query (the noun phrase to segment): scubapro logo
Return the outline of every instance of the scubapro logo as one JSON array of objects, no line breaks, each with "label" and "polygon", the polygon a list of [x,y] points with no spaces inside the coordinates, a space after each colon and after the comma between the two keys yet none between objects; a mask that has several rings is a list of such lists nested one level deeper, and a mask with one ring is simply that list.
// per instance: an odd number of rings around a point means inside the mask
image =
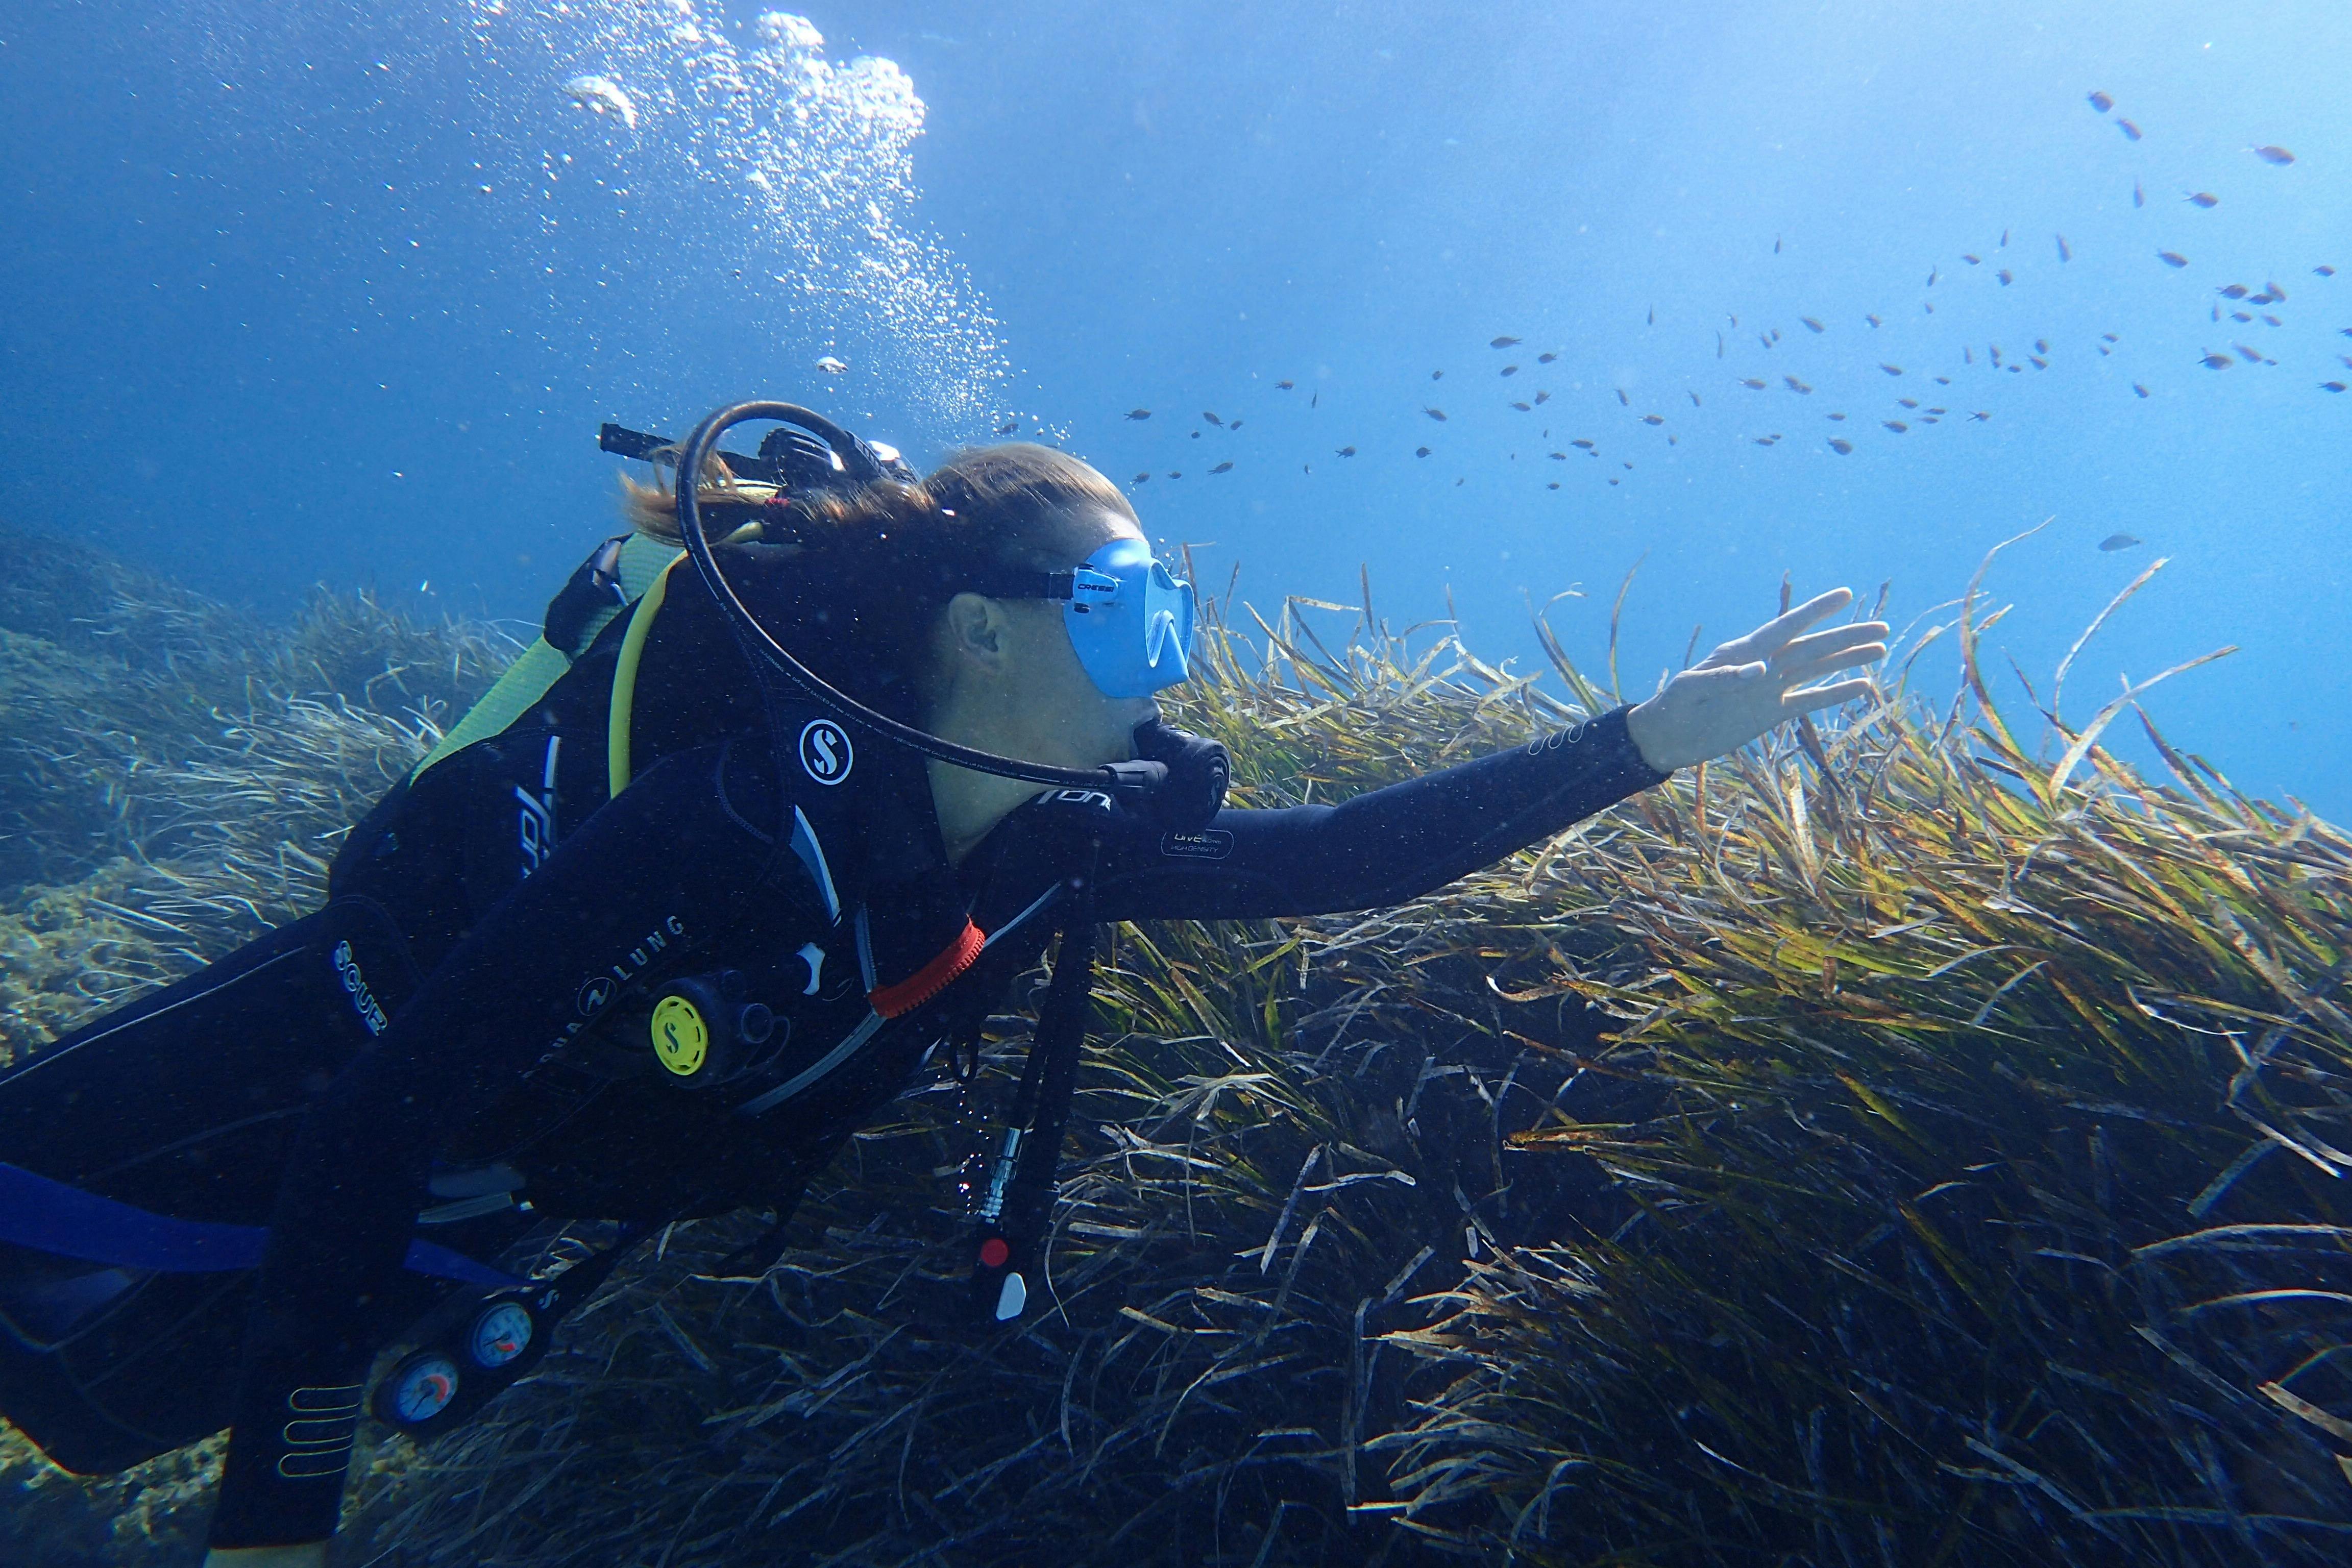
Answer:
[{"label": "scubapro logo", "polygon": [[854,752],[849,738],[842,726],[828,719],[815,719],[804,725],[798,737],[798,754],[804,771],[818,784],[828,786],[839,784],[848,777],[854,764]]},{"label": "scubapro logo", "polygon": [[577,1010],[583,1017],[593,1017],[610,1002],[617,984],[608,976],[600,975],[592,978],[581,987],[576,1001]]}]

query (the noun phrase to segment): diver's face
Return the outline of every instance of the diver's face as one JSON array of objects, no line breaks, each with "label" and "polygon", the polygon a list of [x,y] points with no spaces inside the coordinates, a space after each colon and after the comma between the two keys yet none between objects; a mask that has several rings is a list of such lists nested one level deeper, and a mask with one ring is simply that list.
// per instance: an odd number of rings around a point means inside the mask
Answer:
[{"label": "diver's face", "polygon": [[[1022,628],[1021,667],[1030,689],[1024,707],[1047,719],[1057,744],[1066,747],[1074,766],[1094,766],[1131,758],[1134,727],[1155,716],[1159,709],[1154,697],[1115,699],[1104,694],[1087,672],[1071,640],[1062,604],[1051,601],[1021,601],[1014,605]],[[1107,509],[1097,509],[1072,520],[1076,535],[1067,565],[1076,567],[1113,539],[1143,537],[1132,521]]]},{"label": "diver's face", "polygon": [[[1153,697],[1115,699],[1105,695],[1087,674],[1070,639],[1060,602],[992,598],[960,594],[948,608],[943,632],[950,675],[949,706],[987,737],[986,750],[1055,765],[1085,769],[1132,758],[1132,730],[1159,711]],[[1090,509],[1068,517],[1065,567],[1075,567],[1113,539],[1143,537],[1135,522],[1108,509]]]}]

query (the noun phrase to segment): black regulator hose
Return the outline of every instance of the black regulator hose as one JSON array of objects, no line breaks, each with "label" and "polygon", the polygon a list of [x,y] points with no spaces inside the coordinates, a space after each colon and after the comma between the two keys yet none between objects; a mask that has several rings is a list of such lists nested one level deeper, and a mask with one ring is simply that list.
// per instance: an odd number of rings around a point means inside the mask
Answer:
[{"label": "black regulator hose", "polygon": [[878,481],[885,474],[856,440],[835,423],[805,407],[783,402],[755,400],[723,407],[706,416],[685,440],[678,458],[676,515],[682,540],[702,580],[726,613],[739,642],[755,664],[771,664],[837,718],[945,763],[982,773],[1053,786],[1104,791],[1124,798],[1152,789],[1167,775],[1164,764],[1150,761],[1124,763],[1094,769],[1071,769],[1009,758],[959,744],[898,721],[848,697],[803,665],[770,633],[735,592],[714,557],[702,525],[698,495],[699,478],[722,433],[740,424],[760,419],[799,426],[822,438],[844,464],[851,479],[862,485]]}]

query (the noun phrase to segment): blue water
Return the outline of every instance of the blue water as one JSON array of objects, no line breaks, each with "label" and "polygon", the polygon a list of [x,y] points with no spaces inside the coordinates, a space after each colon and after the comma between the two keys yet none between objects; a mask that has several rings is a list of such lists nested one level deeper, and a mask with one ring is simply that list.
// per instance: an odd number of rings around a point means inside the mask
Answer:
[{"label": "blue water", "polygon": [[[2031,715],[2010,660],[2038,688],[2106,599],[2160,556],[2170,563],[2075,661],[2063,711],[2079,723],[2132,679],[2229,644],[2241,651],[2147,694],[2157,721],[2250,789],[2352,816],[2342,518],[2352,468],[2352,14],[2337,4],[1831,5],[820,5],[781,31],[719,4],[15,3],[0,19],[1,520],[96,538],[208,591],[282,605],[312,583],[371,585],[403,606],[526,618],[612,520],[613,460],[593,450],[602,418],[674,431],[713,404],[756,393],[815,401],[926,460],[1019,417],[1129,481],[1154,534],[1198,543],[1204,579],[1272,611],[1286,593],[1353,601],[1367,564],[1379,613],[1400,624],[1454,608],[1483,654],[1531,656],[1525,606],[1580,584],[1551,615],[1571,649],[1598,663],[1616,584],[1638,561],[1622,661],[1629,687],[1770,612],[1785,572],[1800,589],[1887,583],[1898,626],[1957,596],[1990,545],[2051,518],[1987,579],[2013,612],[1987,640],[2018,717]],[[2219,288],[2284,290],[2235,322]],[[1940,697],[1953,671],[1931,653],[1915,679]],[[602,76],[629,108],[574,85]]]}]

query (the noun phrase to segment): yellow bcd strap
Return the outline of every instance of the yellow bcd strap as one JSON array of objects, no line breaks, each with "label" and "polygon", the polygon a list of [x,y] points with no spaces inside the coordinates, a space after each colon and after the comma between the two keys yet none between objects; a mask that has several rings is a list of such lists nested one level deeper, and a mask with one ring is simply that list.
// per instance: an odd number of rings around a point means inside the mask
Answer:
[{"label": "yellow bcd strap", "polygon": [[643,650],[654,621],[665,601],[668,577],[688,555],[681,550],[656,576],[635,606],[617,656],[608,709],[608,798],[617,798],[632,778],[631,733],[635,686]]}]

